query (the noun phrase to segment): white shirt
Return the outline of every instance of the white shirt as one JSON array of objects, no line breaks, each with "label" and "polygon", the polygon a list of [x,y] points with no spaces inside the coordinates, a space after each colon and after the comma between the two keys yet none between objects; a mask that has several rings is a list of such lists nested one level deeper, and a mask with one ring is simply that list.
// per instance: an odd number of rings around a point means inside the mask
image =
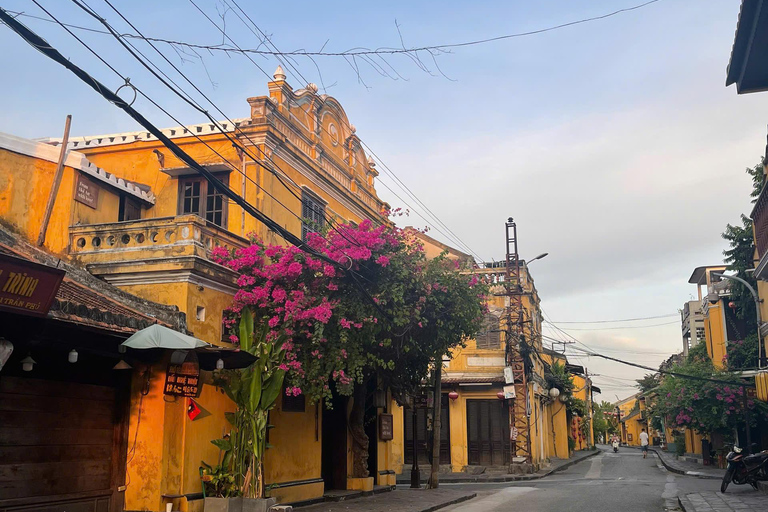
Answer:
[{"label": "white shirt", "polygon": [[643,432],[640,434],[641,446],[646,446],[649,444],[648,441],[649,437],[647,433],[645,432]]}]

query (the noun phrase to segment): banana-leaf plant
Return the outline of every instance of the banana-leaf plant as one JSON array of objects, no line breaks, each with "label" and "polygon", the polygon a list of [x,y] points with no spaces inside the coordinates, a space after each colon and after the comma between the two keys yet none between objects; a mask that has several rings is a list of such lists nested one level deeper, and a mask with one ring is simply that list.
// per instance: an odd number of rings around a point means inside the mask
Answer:
[{"label": "banana-leaf plant", "polygon": [[236,411],[224,414],[232,427],[230,435],[226,438],[211,441],[225,453],[222,466],[226,465],[234,477],[235,485],[241,496],[251,498],[264,498],[264,455],[267,448],[268,414],[275,404],[284,382],[285,370],[280,368],[285,359],[285,352],[282,347],[285,338],[266,339],[270,327],[265,323],[256,326],[251,309],[243,308],[239,322],[240,349],[245,350],[257,357],[257,361],[247,368],[236,370],[222,370],[215,372],[214,383],[236,404]]}]

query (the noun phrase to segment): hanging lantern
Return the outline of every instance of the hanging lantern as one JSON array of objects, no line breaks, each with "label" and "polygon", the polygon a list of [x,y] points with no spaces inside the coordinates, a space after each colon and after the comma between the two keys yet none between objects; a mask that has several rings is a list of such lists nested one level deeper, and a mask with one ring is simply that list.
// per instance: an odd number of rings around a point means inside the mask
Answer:
[{"label": "hanging lantern", "polygon": [[757,398],[762,401],[768,402],[768,371],[764,370],[758,372],[755,378],[756,387],[757,391]]},{"label": "hanging lantern", "polygon": [[554,387],[550,389],[548,393],[550,397],[554,399],[558,397],[560,394],[560,390],[557,388]]},{"label": "hanging lantern", "polygon": [[735,310],[737,306],[735,302],[734,301],[730,301],[728,304],[728,305],[730,308]]},{"label": "hanging lantern", "polygon": [[505,395],[503,391],[498,391],[497,394],[498,399],[503,400],[505,397]]},{"label": "hanging lantern", "polygon": [[458,392],[454,391],[452,391],[448,393],[448,397],[453,401],[455,401],[459,396]]},{"label": "hanging lantern", "polygon": [[216,362],[216,366],[215,366],[217,370],[223,370],[224,368],[224,363],[223,359],[219,358]]},{"label": "hanging lantern", "polygon": [[113,368],[113,370],[127,370],[132,369],[132,366],[130,365],[125,361],[121,359]]},{"label": "hanging lantern", "polygon": [[74,349],[72,349],[68,354],[68,358],[67,358],[69,363],[76,363],[78,360],[78,352]]},{"label": "hanging lantern", "polygon": [[22,366],[22,370],[26,372],[32,371],[35,363],[37,362],[30,356],[32,355],[28,355],[27,357],[21,360]]}]

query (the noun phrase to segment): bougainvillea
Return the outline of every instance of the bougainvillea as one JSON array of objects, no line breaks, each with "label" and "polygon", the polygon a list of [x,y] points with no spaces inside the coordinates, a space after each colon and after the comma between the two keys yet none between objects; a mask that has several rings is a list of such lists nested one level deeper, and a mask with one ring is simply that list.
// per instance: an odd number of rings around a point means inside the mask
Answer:
[{"label": "bougainvillea", "polygon": [[[744,387],[729,383],[739,379],[733,374],[722,370],[716,370],[706,351],[706,346],[702,343],[691,349],[687,359],[683,364],[673,367],[674,371],[682,374],[708,378],[727,382],[719,382],[696,380],[666,375],[656,391],[658,398],[653,407],[652,414],[664,418],[668,426],[674,428],[688,427],[702,434],[715,432],[730,436],[736,428],[744,426]],[[750,412],[751,421],[754,426],[760,418],[768,418],[768,408],[765,403],[748,398],[745,403]]]},{"label": "bougainvillea", "polygon": [[[286,371],[285,393],[291,395],[305,394],[310,402],[324,399],[329,407],[333,392],[351,397],[373,378],[381,389],[390,389],[395,397],[400,398],[415,390],[426,376],[433,361],[479,330],[485,306],[486,288],[470,275],[460,272],[459,265],[442,256],[428,261],[414,231],[386,225],[376,226],[366,220],[357,225],[342,225],[322,235],[309,233],[307,244],[321,258],[294,247],[270,245],[252,237],[252,244],[233,253],[217,247],[212,256],[215,260],[239,273],[238,288],[232,307],[226,311],[224,323],[229,341],[238,343],[237,327],[241,311],[246,307],[253,312],[255,324],[268,326],[264,342],[270,343],[280,339],[285,356],[280,368]],[[359,451],[367,450],[367,439],[361,426]],[[364,473],[361,465],[354,472]]]}]

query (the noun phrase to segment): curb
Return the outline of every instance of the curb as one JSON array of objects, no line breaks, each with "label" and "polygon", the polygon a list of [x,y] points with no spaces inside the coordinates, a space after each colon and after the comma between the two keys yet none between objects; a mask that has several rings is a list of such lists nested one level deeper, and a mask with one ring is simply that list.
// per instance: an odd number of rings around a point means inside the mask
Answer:
[{"label": "curb", "polygon": [[687,498],[682,496],[678,496],[678,503],[683,512],[687,512],[689,511],[693,512],[695,509]]},{"label": "curb", "polygon": [[[439,483],[451,484],[456,483],[498,483],[536,480],[541,479],[568,468],[582,461],[595,456],[602,451],[598,449],[584,456],[577,459],[571,460],[557,467],[540,474],[520,475],[505,475],[493,477],[482,478],[482,475],[461,477],[453,477],[447,480],[444,480]],[[397,483],[403,485],[408,484],[411,480],[403,480]],[[419,483],[427,483],[426,479]]]},{"label": "curb", "polygon": [[722,476],[708,475],[708,474],[695,471],[688,471],[675,466],[671,464],[659,453],[657,449],[651,448],[650,450],[654,452],[661,462],[668,471],[686,476],[690,476],[698,478],[705,479],[722,480]]},{"label": "curb", "polygon": [[433,512],[433,511],[470,500],[476,497],[477,495],[476,493],[472,493],[467,495],[461,496],[452,500],[423,509],[418,512]]}]

